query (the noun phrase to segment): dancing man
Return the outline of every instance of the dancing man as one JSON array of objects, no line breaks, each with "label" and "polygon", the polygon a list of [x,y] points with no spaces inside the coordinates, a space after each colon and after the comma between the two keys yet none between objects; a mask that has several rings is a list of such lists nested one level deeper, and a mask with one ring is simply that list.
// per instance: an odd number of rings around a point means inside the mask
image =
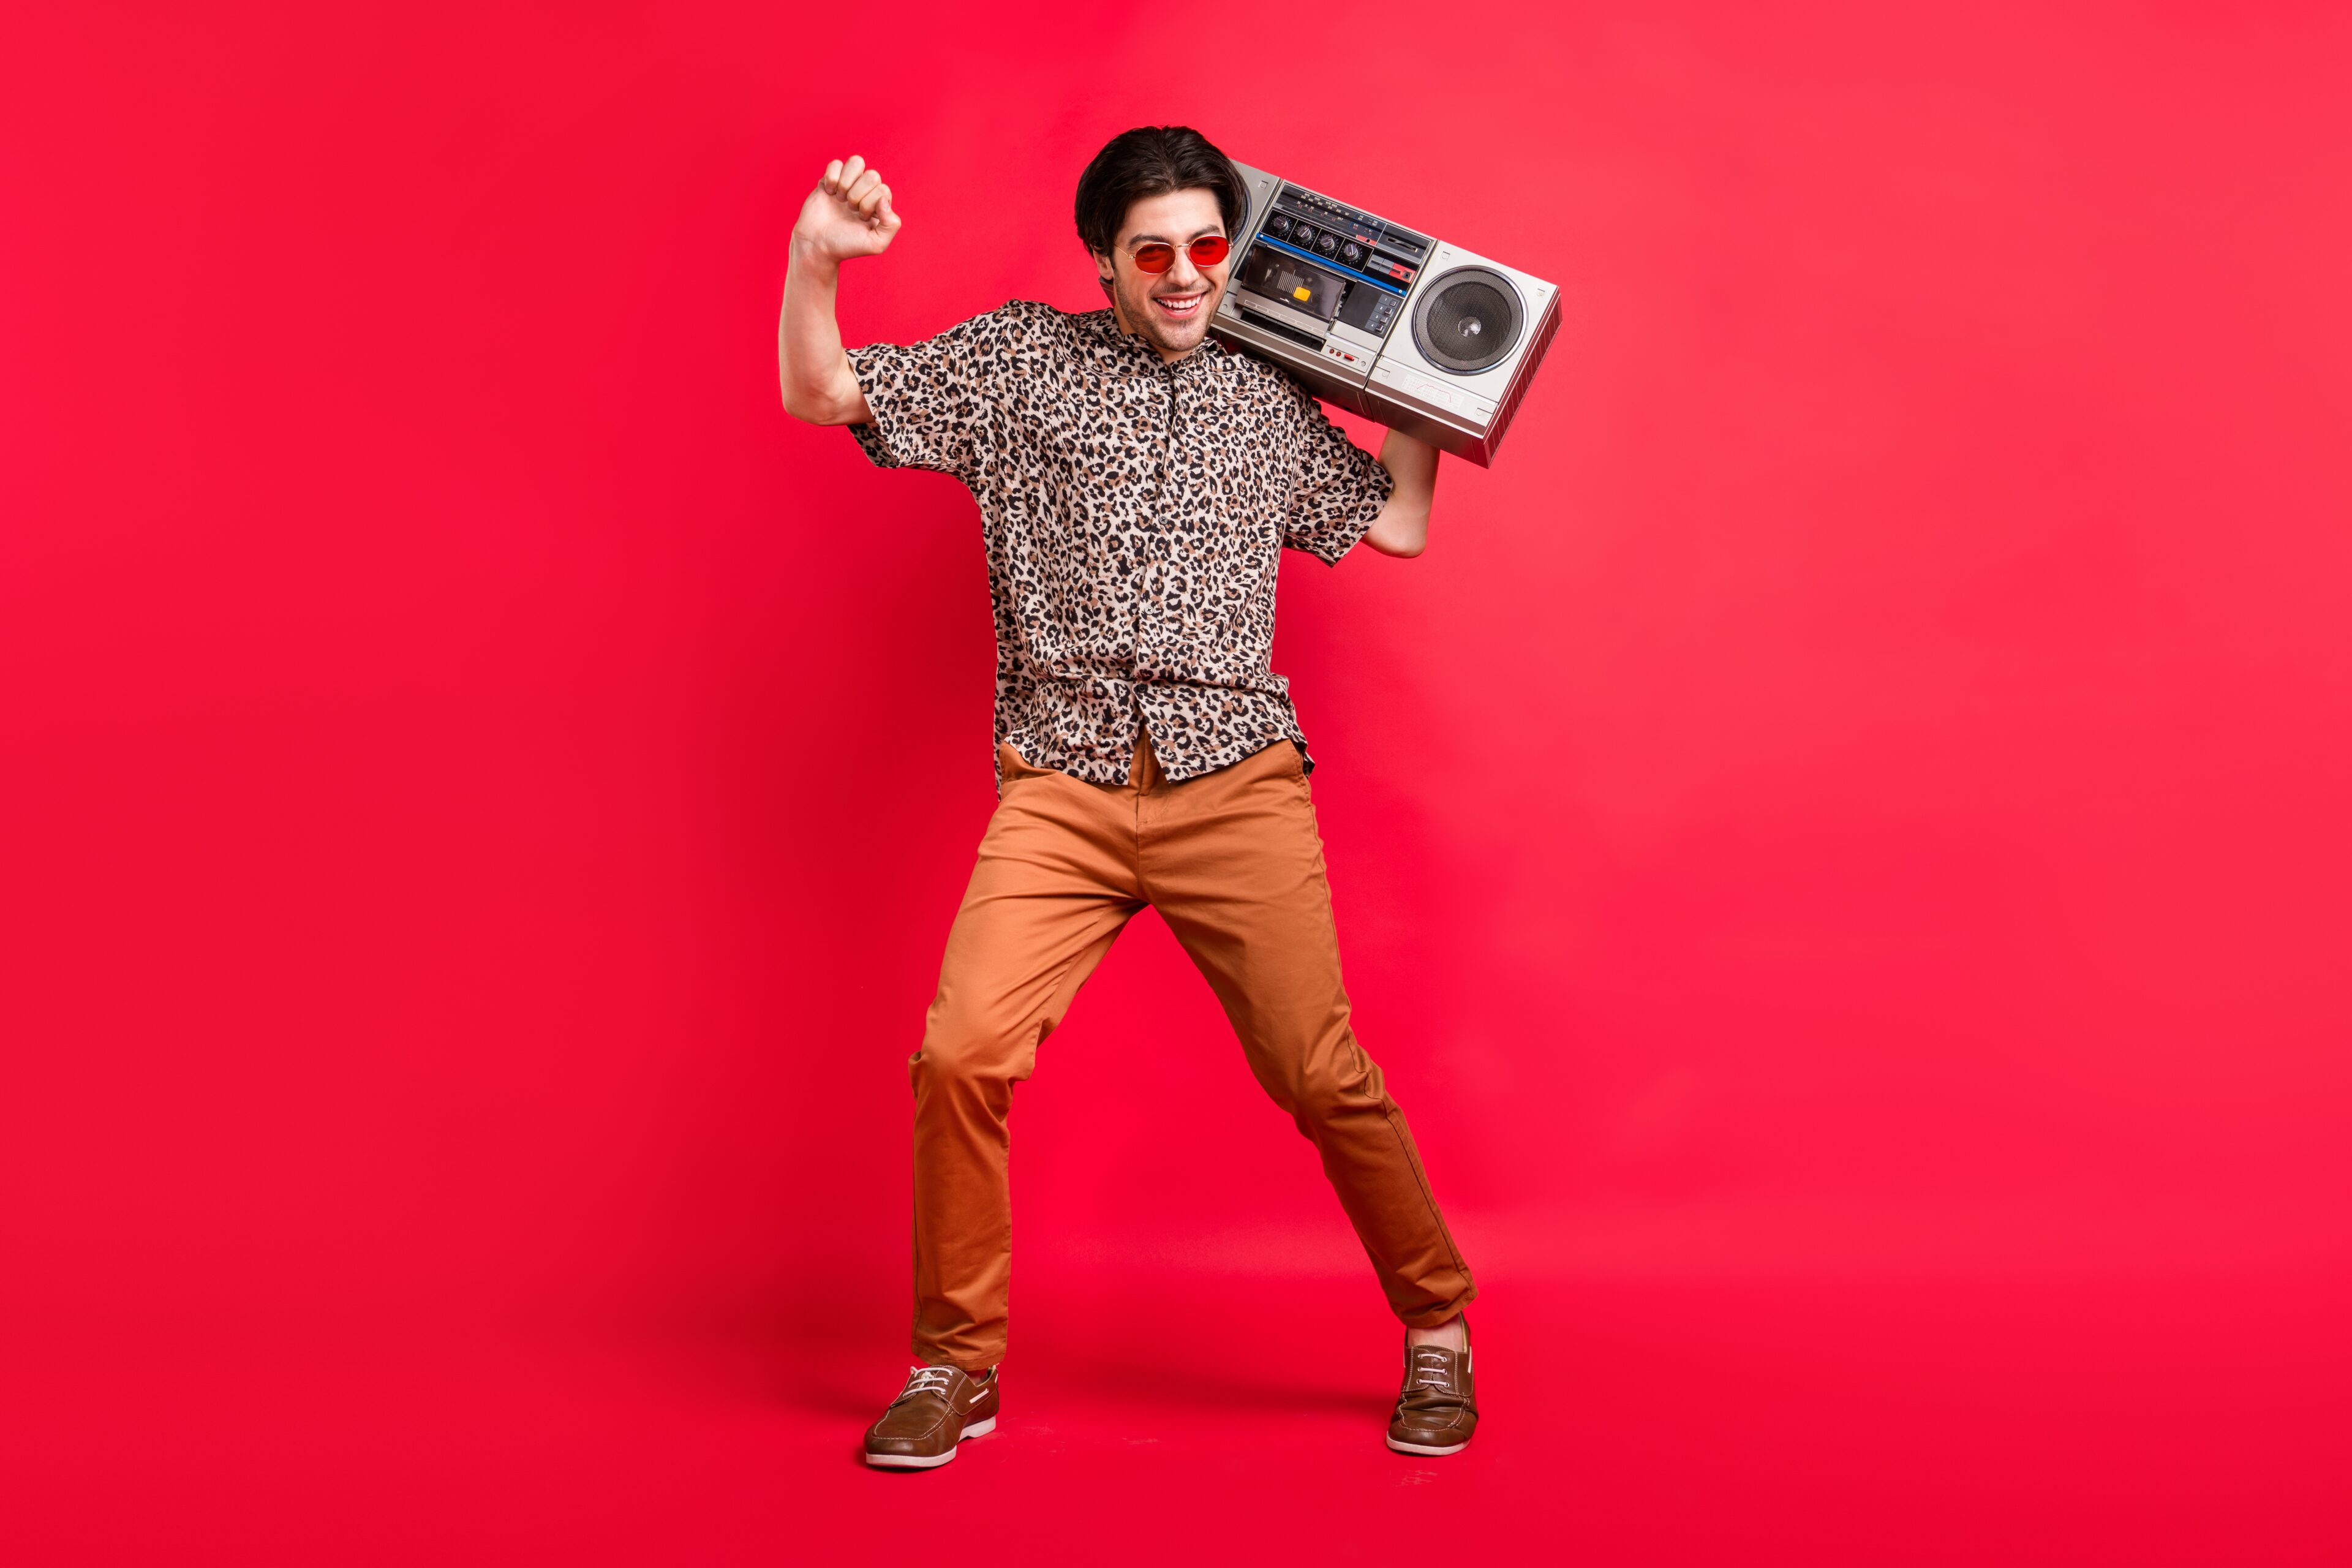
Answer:
[{"label": "dancing man", "polygon": [[1477,1419],[1465,1310],[1475,1289],[1430,1189],[1404,1117],[1352,1032],[1308,776],[1314,765],[1283,679],[1270,668],[1279,552],[1287,546],[1335,564],[1358,543],[1408,559],[1424,549],[1439,454],[1428,444],[1391,430],[1377,459],[1350,442],[1286,373],[1208,339],[1246,195],[1234,165],[1198,132],[1176,127],[1129,130],[1105,145],[1078,180],[1076,222],[1109,304],[1082,314],[1015,300],[916,344],[844,350],[835,311],[841,263],[885,252],[902,226],[888,185],[857,157],[829,164],[794,226],[778,343],[785,409],[809,423],[846,426],[873,463],[954,474],[979,502],[998,651],[993,732],[999,800],[953,925],[911,1073],[914,1099],[914,1371],[864,1442],[869,1464],[934,1468],[997,1420],[1010,1269],[1007,1120],[1013,1089],[1127,921],[1146,905],[1157,909],[1222,1002],[1255,1077],[1313,1145],[1405,1334],[1404,1380],[1385,1440],[1409,1455],[1451,1455],[1467,1445]]}]

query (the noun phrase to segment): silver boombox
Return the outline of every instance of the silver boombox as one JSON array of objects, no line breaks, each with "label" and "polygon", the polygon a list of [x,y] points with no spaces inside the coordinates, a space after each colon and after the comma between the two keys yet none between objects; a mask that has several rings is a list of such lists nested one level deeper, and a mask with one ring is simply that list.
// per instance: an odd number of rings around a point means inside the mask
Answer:
[{"label": "silver boombox", "polygon": [[1553,285],[1237,163],[1250,205],[1235,240],[1230,282],[1209,330],[1222,341],[1281,365],[1319,397],[1488,467],[1558,327],[1558,290]]}]

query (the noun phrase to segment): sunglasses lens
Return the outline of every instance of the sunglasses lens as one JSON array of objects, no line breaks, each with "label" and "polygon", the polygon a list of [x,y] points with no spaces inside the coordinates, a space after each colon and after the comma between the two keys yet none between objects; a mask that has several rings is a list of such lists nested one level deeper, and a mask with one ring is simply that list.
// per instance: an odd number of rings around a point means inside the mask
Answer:
[{"label": "sunglasses lens", "polygon": [[1133,262],[1139,270],[1150,274],[1165,273],[1174,264],[1175,247],[1165,243],[1150,243],[1136,247],[1131,254]]},{"label": "sunglasses lens", "polygon": [[1211,236],[1195,240],[1188,247],[1190,258],[1196,267],[1207,267],[1215,265],[1225,258],[1229,250],[1229,241],[1223,236]]}]

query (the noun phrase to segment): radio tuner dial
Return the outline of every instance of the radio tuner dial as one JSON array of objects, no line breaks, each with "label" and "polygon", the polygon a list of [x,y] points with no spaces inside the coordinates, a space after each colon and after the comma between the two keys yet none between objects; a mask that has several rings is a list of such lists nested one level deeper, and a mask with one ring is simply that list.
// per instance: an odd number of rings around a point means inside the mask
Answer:
[{"label": "radio tuner dial", "polygon": [[1267,226],[1270,231],[1277,237],[1285,237],[1290,233],[1292,226],[1291,218],[1278,214],[1270,218]]},{"label": "radio tuner dial", "polygon": [[1316,247],[1322,255],[1328,256],[1336,253],[1339,243],[1335,236],[1326,233],[1319,236],[1316,241]]},{"label": "radio tuner dial", "polygon": [[1342,258],[1351,267],[1357,266],[1362,261],[1364,253],[1360,246],[1350,242],[1342,248]]},{"label": "radio tuner dial", "polygon": [[1289,236],[1292,241],[1302,247],[1311,247],[1315,244],[1316,235],[1312,227],[1303,222],[1297,225]]}]

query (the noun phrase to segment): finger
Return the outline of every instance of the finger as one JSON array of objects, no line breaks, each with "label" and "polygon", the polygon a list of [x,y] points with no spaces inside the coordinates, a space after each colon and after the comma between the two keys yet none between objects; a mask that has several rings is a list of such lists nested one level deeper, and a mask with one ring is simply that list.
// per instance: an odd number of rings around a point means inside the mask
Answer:
[{"label": "finger", "polygon": [[862,156],[853,154],[844,164],[837,184],[837,194],[846,193],[866,172],[866,165]]},{"label": "finger", "polygon": [[841,160],[836,159],[829,162],[820,181],[820,187],[829,195],[837,194],[839,177],[843,170]]},{"label": "finger", "polygon": [[843,198],[845,203],[862,212],[870,210],[870,203],[874,192],[879,189],[882,182],[877,172],[868,169],[844,193]]},{"label": "finger", "polygon": [[900,221],[893,210],[891,190],[885,184],[877,191],[878,201],[875,212],[876,220],[885,227],[893,227]]}]

